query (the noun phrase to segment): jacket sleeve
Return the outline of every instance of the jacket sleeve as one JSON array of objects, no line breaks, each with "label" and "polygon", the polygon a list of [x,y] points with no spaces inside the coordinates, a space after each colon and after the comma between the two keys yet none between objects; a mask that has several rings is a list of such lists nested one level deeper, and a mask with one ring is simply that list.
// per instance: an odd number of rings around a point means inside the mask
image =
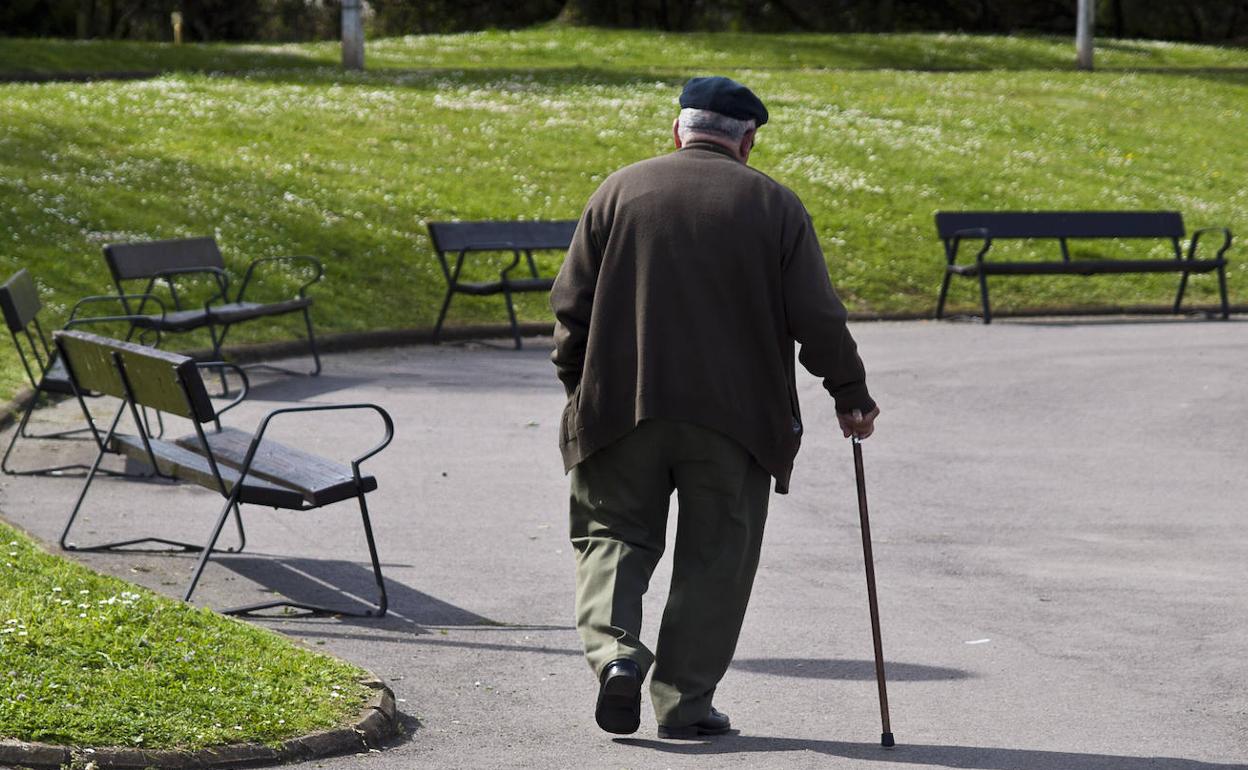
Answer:
[{"label": "jacket sleeve", "polygon": [[581,381],[595,289],[601,264],[601,255],[593,234],[594,218],[592,200],[583,213],[573,236],[570,247],[551,291],[550,304],[556,319],[554,334],[555,348],[551,358],[567,393],[571,395]]},{"label": "jacket sleeve", "polygon": [[803,210],[793,243],[782,266],[783,293],[789,334],[800,344],[799,362],[810,372],[823,379],[824,386],[834,399],[837,413],[846,413],[858,409],[865,414],[876,406],[866,387],[865,369],[857,351],[857,346],[847,327],[848,313],[832,286],[824,257],[808,214]]}]

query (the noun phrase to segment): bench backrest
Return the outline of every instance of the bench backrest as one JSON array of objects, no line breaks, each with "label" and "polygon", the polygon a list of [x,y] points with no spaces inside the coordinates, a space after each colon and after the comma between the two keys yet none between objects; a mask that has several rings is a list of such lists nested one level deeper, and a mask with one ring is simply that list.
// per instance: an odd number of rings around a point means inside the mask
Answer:
[{"label": "bench backrest", "polygon": [[21,269],[0,286],[0,310],[3,314],[6,325],[13,334],[21,333],[36,317],[42,306],[35,283],[26,269]]},{"label": "bench backrest", "polygon": [[[136,406],[146,407],[200,422],[207,422],[215,419],[215,411],[195,362],[189,357],[79,331],[62,331],[55,334],[55,341],[65,362],[68,374],[80,392],[97,392],[123,399],[131,398]],[[122,370],[130,387],[128,393],[122,378]]]},{"label": "bench backrest", "polygon": [[178,269],[213,268],[224,269],[225,263],[214,238],[210,237],[191,238],[129,243],[109,244],[104,247],[104,255],[114,281],[150,278],[163,271]]},{"label": "bench backrest", "polygon": [[1028,238],[1182,238],[1186,234],[1181,213],[1170,211],[1127,212],[1108,211],[1046,212],[938,212],[935,216],[939,237],[943,240],[953,239],[960,231],[984,228],[992,239]]},{"label": "bench backrest", "polygon": [[479,250],[566,250],[570,245],[577,222],[573,220],[558,221],[486,221],[464,222],[432,222],[427,225],[435,250],[440,254]]}]

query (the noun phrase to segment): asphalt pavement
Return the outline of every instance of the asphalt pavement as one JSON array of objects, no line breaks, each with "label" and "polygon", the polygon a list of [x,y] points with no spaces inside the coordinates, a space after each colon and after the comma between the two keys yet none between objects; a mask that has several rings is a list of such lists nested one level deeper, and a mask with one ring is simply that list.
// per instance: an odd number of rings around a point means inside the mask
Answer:
[{"label": "asphalt pavement", "polygon": [[[383,751],[316,761],[323,768],[977,768],[981,770],[1207,770],[1248,767],[1248,321],[1104,319],[1099,321],[862,323],[854,327],[882,415],[864,449],[895,749],[882,749],[850,445],[837,432],[831,402],[816,379],[802,374],[800,389],[807,432],[788,496],[773,496],[762,561],[734,664],[715,697],[739,732],[692,742],[658,740],[647,700],[639,733],[623,739],[599,732],[592,717],[596,688],[573,627],[573,561],[567,538],[566,487],[555,440],[564,395],[547,358],[550,339],[534,339],[516,352],[505,341],[373,350],[331,355],[319,379],[256,372],[252,396],[225,423],[250,430],[268,410],[292,403],[378,402],[394,415],[395,443],[366,466],[380,481],[370,500],[392,611],[384,620],[287,617],[256,622],[368,668],[388,682],[400,700],[408,735]],[[304,514],[245,507],[248,550],[211,561],[195,601],[221,608],[270,597],[273,591],[349,605],[372,590],[357,509],[345,504]],[[199,488],[105,478],[93,488],[76,541],[151,534],[201,541],[206,537],[220,498]],[[53,545],[82,482],[78,478],[0,478],[0,512],[10,521]],[[273,437],[318,453],[345,457],[373,442],[381,427],[367,417],[307,413],[279,424]],[[81,553],[74,559],[177,596],[192,572],[192,556]],[[646,639],[653,641],[671,570],[665,558],[646,601]],[[25,445],[18,462],[90,456],[88,445]],[[75,423],[76,403],[39,411],[41,426]]]}]

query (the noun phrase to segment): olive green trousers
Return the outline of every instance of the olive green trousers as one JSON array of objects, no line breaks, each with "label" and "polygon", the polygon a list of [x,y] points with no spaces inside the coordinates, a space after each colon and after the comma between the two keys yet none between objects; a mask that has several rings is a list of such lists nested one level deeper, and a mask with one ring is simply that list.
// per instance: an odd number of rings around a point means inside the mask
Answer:
[{"label": "olive green trousers", "polygon": [[[571,541],[576,553],[576,619],[589,664],[598,676],[609,662],[625,657],[636,662],[644,673],[653,666],[649,692],[659,725],[688,726],[708,715],[715,689],[732,660],[757,568],[770,493],[770,476],[742,446],[721,433],[690,423],[647,419],[623,438],[581,462],[571,472]],[[641,641],[642,598],[664,549],[671,492],[677,492],[678,516],[671,586],[653,654]]]}]

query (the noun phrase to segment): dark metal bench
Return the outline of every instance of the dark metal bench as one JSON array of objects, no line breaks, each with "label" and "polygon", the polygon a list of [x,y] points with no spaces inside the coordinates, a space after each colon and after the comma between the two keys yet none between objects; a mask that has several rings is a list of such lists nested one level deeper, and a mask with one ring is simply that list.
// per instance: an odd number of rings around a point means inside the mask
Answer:
[{"label": "dark metal bench", "polygon": [[[315,362],[311,375],[320,374],[321,365],[310,314],[313,299],[307,296],[307,289],[323,278],[324,266],[312,256],[294,256],[259,258],[249,264],[236,293],[231,293],[230,278],[218,246],[213,237],[191,238],[105,245],[104,255],[119,295],[126,296],[125,284],[132,281],[147,281],[142,293],[149,296],[163,283],[169,294],[169,310],[159,315],[145,315],[145,302],[132,307],[126,300],[126,312],[138,316],[134,323],[135,329],[155,329],[169,334],[205,329],[210,333],[214,360],[221,360],[221,350],[230,327],[242,322],[294,313],[303,314],[311,356]],[[254,302],[247,299],[248,291],[262,272],[279,263],[304,265],[311,269],[311,276],[298,286],[293,295],[276,301]],[[189,305],[179,291],[178,282],[196,277],[207,278],[213,290],[203,304]]]},{"label": "dark metal bench", "polygon": [[[57,332],[54,339],[76,396],[92,390],[124,400],[102,438],[83,403],[84,412],[102,450],[91,467],[60,538],[62,549],[84,551],[109,551],[152,543],[201,554],[183,598],[189,601],[227,521],[232,513],[241,544],[228,552],[242,551],[245,541],[240,504],[304,511],[352,499],[357,499],[378,593],[376,605],[364,612],[325,608],[282,598],[225,611],[238,614],[279,607],[291,607],[319,613],[382,617],[387,610],[386,592],[368,512],[365,494],[377,488],[376,477],[362,473],[361,464],[385,448],[393,438],[393,423],[387,412],[375,404],[316,405],[281,408],[268,413],[253,433],[221,426],[220,416],[247,397],[247,378],[240,368],[219,362],[198,363],[187,357],[76,331]],[[219,493],[225,501],[204,546],[155,537],[144,537],[89,546],[76,545],[68,539],[107,448],[147,464],[154,476],[193,483]],[[283,414],[362,409],[378,413],[384,426],[384,437],[371,449],[344,465],[282,444],[264,436],[271,422]],[[222,408],[215,408],[201,377],[201,369],[225,365],[235,369],[243,379],[242,392]],[[191,421],[195,432],[170,441],[153,435],[138,412],[143,407]],[[135,428],[134,433],[120,433],[117,427],[128,411]]]},{"label": "dark metal bench", "polygon": [[[25,374],[34,392],[24,409],[0,463],[0,468],[7,476],[56,475],[72,470],[85,470],[88,466],[81,464],[69,464],[16,471],[8,465],[18,439],[62,439],[87,438],[88,427],[37,434],[28,431],[29,423],[34,411],[42,400],[74,395],[62,362],[51,348],[39,316],[43,307],[35,282],[27,270],[21,269],[0,286],[0,311],[12,338]],[[128,322],[134,319],[128,315],[80,317],[80,312],[92,304],[121,302],[121,298],[113,296],[93,296],[77,301],[63,329],[68,329],[90,324]],[[152,302],[163,311],[163,304],[157,297],[146,297]],[[128,300],[139,301],[145,298],[137,295],[127,295]]]},{"label": "dark metal bench", "polygon": [[[939,296],[936,317],[942,319],[951,278],[955,275],[979,279],[984,323],[991,323],[987,279],[988,275],[1092,275],[1138,273],[1182,273],[1173,310],[1180,313],[1189,274],[1217,271],[1218,276],[1222,318],[1229,316],[1225,271],[1227,261],[1224,256],[1232,242],[1230,230],[1222,227],[1204,228],[1194,231],[1185,257],[1181,243],[1186,234],[1181,214],[1169,211],[1128,212],[937,212],[936,226],[944,247],[947,264]],[[1170,242],[1173,256],[1160,259],[1072,259],[1067,241],[1076,239],[1164,239]],[[994,241],[1005,239],[1056,239],[1060,248],[1060,259],[1045,261],[998,261],[985,259]],[[1213,258],[1196,259],[1201,235],[1208,232],[1221,232],[1223,243]],[[964,240],[977,240],[981,245],[973,263],[957,264],[958,249]]]},{"label": "dark metal bench", "polygon": [[[474,222],[434,222],[428,224],[429,233],[447,283],[447,290],[434,330],[434,344],[440,340],[441,329],[453,297],[456,293],[477,296],[502,294],[505,300],[516,348],[521,349],[522,345],[512,298],[513,293],[536,292],[550,292],[554,279],[540,276],[532,252],[547,250],[568,250],[577,221],[478,221]],[[512,262],[502,269],[496,281],[471,282],[462,280],[467,255],[476,252],[512,252]],[[529,277],[511,278],[511,271],[518,267],[522,258],[526,259]],[[456,255],[454,266],[449,263],[448,255]]]}]

